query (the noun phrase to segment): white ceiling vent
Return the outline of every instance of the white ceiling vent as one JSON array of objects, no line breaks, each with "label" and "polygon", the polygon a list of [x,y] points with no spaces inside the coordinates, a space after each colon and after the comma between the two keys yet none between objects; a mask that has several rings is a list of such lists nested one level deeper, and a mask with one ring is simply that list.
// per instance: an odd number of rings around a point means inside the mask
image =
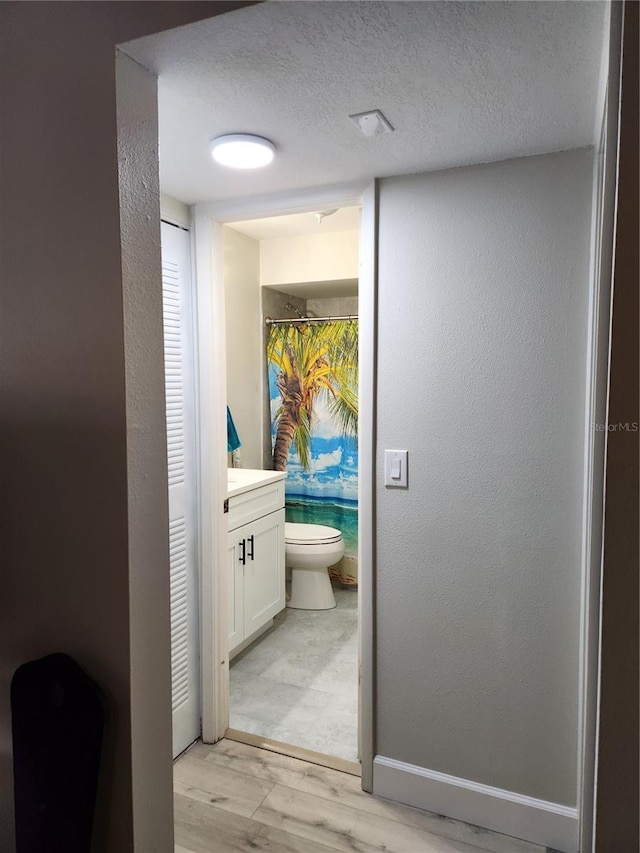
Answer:
[{"label": "white ceiling vent", "polygon": [[393,132],[394,129],[390,123],[379,110],[365,112],[348,116],[360,130],[365,137],[372,137]]}]

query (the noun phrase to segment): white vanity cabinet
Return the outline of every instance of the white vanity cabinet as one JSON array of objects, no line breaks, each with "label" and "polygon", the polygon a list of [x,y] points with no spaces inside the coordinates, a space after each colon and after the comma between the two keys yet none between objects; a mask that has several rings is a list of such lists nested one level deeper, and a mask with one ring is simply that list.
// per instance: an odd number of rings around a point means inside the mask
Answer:
[{"label": "white vanity cabinet", "polygon": [[251,471],[247,469],[229,469],[228,523],[229,619],[229,656],[233,657],[272,624],[273,617],[285,607],[284,494],[284,473],[268,471]]}]

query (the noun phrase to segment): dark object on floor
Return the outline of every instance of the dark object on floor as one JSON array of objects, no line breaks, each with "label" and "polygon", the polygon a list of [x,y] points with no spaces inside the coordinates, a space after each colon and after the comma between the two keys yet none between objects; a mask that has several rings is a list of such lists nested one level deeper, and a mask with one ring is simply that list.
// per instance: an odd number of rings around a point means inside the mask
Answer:
[{"label": "dark object on floor", "polygon": [[46,851],[64,851],[68,853],[87,853],[90,849],[105,715],[102,696],[98,688],[71,658],[63,654],[53,654],[38,660],[21,665],[14,674],[11,686],[16,835],[16,853],[38,853]]}]

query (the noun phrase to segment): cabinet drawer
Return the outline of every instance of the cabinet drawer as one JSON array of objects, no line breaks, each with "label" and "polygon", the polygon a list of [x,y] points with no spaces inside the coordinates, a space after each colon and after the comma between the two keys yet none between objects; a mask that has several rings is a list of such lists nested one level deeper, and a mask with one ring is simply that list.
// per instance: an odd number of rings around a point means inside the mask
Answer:
[{"label": "cabinet drawer", "polygon": [[229,498],[228,527],[229,531],[272,512],[284,508],[284,481],[278,481]]}]

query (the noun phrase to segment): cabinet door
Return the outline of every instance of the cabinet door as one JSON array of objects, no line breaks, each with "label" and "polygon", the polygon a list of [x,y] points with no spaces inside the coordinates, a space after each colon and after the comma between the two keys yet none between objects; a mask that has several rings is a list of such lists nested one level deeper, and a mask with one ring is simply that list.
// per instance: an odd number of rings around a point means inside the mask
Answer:
[{"label": "cabinet door", "polygon": [[229,654],[232,654],[235,649],[244,640],[244,589],[243,566],[240,560],[241,554],[241,544],[243,540],[242,529],[230,533],[228,551],[228,578],[229,600]]},{"label": "cabinet door", "polygon": [[285,604],[284,510],[279,510],[245,526],[236,532],[238,536],[246,539],[246,562],[244,568],[244,629],[245,637],[250,636],[283,609]]}]

